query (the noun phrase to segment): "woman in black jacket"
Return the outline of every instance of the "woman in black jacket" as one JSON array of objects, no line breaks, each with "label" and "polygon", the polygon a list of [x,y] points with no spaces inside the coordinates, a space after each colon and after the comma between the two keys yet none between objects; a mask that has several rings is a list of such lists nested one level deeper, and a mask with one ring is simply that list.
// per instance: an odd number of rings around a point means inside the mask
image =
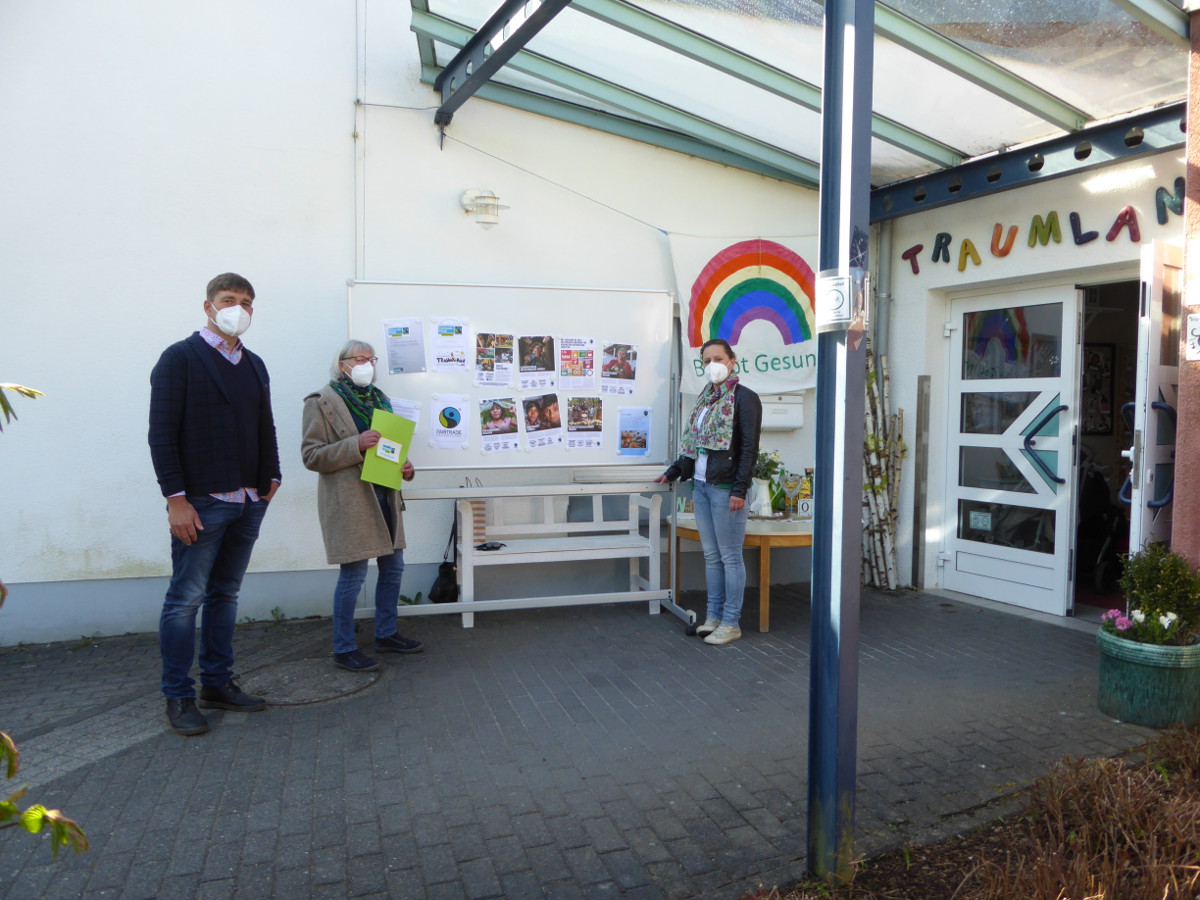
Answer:
[{"label": "woman in black jacket", "polygon": [[693,478],[693,504],[706,564],[707,610],[705,622],[696,630],[710,644],[727,644],[742,637],[739,624],[746,578],[742,549],[749,509],[745,503],[758,453],[761,424],[761,403],[757,394],[732,375],[737,359],[729,343],[715,338],[702,345],[701,356],[709,382],[701,392],[682,435],[682,454],[656,481],[662,482]]}]

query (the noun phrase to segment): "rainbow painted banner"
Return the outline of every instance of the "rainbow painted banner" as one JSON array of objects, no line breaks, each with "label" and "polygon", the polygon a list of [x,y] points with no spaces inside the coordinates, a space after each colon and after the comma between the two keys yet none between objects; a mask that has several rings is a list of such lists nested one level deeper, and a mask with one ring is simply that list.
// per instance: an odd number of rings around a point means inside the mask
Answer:
[{"label": "rainbow painted banner", "polygon": [[791,247],[770,239],[749,239],[731,243],[727,240],[670,236],[680,297],[690,298],[679,304],[683,342],[683,390],[696,394],[703,385],[699,348],[708,340],[719,337],[732,345],[738,358],[738,373],[747,385],[761,393],[786,393],[816,386],[815,274],[803,254],[816,255],[815,237],[786,239]]}]

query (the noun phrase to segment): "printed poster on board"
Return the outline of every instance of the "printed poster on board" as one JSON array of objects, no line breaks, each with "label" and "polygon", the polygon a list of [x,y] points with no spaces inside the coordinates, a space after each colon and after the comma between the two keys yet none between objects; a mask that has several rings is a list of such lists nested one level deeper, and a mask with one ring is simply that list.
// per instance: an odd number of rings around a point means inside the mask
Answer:
[{"label": "printed poster on board", "polygon": [[567,417],[565,446],[569,449],[595,449],[602,447],[603,411],[601,396],[578,396],[567,398]]},{"label": "printed poster on board", "polygon": [[525,391],[551,389],[555,387],[556,363],[554,337],[547,335],[519,336],[517,349],[519,361],[519,389]]},{"label": "printed poster on board", "polygon": [[386,368],[389,374],[407,374],[426,371],[425,359],[422,318],[398,318],[384,320]]},{"label": "printed poster on board", "polygon": [[414,435],[419,431],[419,422],[420,410],[422,406],[421,402],[398,397],[388,397],[393,413],[414,423]]},{"label": "printed poster on board", "polygon": [[637,345],[629,343],[608,343],[603,347],[601,370],[601,394],[606,395],[628,396],[634,393],[636,382],[638,351]]},{"label": "printed poster on board", "polygon": [[700,348],[707,339],[720,338],[731,344],[737,358],[736,374],[758,393],[777,394],[815,388],[817,364],[815,302],[817,236],[738,240],[689,237],[671,234],[670,241],[678,289],[682,345],[681,390],[697,395],[704,385]]},{"label": "printed poster on board", "polygon": [[558,342],[558,387],[563,390],[580,391],[595,390],[595,366],[596,342],[595,338],[570,337],[559,337]]},{"label": "printed poster on board", "polygon": [[476,334],[475,343],[475,386],[510,386],[514,364],[513,335],[487,332]]},{"label": "printed poster on board", "polygon": [[524,427],[527,449],[535,449],[560,445],[562,441],[562,430],[558,394],[546,394],[538,396],[526,397],[522,400],[524,415]]},{"label": "printed poster on board", "polygon": [[517,402],[513,396],[480,400],[478,406],[478,418],[484,453],[515,451],[519,446],[519,438],[517,416]]},{"label": "printed poster on board", "polygon": [[652,419],[652,410],[647,407],[620,407],[618,416],[619,436],[618,454],[622,456],[648,456]]},{"label": "printed poster on board", "polygon": [[466,395],[454,394],[434,394],[431,399],[430,410],[430,433],[428,442],[429,446],[441,449],[465,449],[468,445],[468,429],[470,401]]},{"label": "printed poster on board", "polygon": [[470,335],[469,320],[462,318],[434,318],[432,322],[431,349],[434,371],[466,373],[468,362],[468,352],[470,348]]}]

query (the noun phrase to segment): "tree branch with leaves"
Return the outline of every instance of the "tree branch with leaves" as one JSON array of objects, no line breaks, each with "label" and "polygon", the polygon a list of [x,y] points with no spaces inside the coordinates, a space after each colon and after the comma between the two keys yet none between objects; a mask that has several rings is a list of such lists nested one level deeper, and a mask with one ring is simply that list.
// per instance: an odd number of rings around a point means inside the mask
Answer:
[{"label": "tree branch with leaves", "polygon": [[[22,787],[0,802],[0,831],[19,827],[34,835],[47,829],[51,837],[52,855],[56,857],[61,847],[71,846],[77,853],[88,849],[88,840],[81,826],[57,810],[49,810],[37,803],[22,810],[17,804],[25,795],[27,788]],[[7,395],[10,391],[30,399],[43,396],[42,392],[15,383],[0,383],[0,433],[4,425],[18,418]],[[12,780],[20,768],[20,754],[9,734],[0,731],[0,768],[4,769],[6,779]],[[8,597],[7,589],[0,580],[0,608]]]}]

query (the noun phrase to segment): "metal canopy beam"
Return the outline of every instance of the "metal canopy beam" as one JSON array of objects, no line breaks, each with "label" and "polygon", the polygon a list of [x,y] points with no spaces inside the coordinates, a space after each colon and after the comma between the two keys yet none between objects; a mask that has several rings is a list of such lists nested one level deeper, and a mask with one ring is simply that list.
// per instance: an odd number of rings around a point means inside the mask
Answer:
[{"label": "metal canopy beam", "polygon": [[970,161],[956,168],[933,173],[873,190],[871,200],[871,220],[875,222],[954,203],[1032,183],[1095,168],[1135,156],[1183,147],[1186,135],[1186,104],[1181,101],[1143,114]]},{"label": "metal canopy beam", "polygon": [[447,66],[434,86],[441,94],[442,103],[435,115],[435,123],[444,126],[450,122],[455,111],[535,36],[571,0],[507,0],[463,46],[461,50]]},{"label": "metal canopy beam", "polygon": [[[421,67],[436,66],[436,54],[433,41],[426,36],[416,33],[416,40]],[[428,12],[428,5],[427,0],[412,0],[411,7],[414,11]]]},{"label": "metal canopy beam", "polygon": [[[572,8],[607,24],[637,36],[816,112],[821,109],[821,89],[812,84],[701,34],[620,0],[574,0]],[[883,116],[873,115],[872,120],[872,135],[903,150],[940,166],[952,166],[961,163],[963,154],[958,150]]]},{"label": "metal canopy beam", "polygon": [[[537,93],[490,81],[475,93],[479,98],[517,109],[600,131],[663,149],[692,156],[748,172],[807,187],[812,185],[792,173],[778,169],[680,133]],[[432,86],[441,70],[436,67],[423,67],[421,81]]]},{"label": "metal canopy beam", "polygon": [[890,39],[920,56],[1037,116],[1067,131],[1079,129],[1091,118],[1087,113],[1065,102],[989,60],[881,3],[877,3],[875,13],[876,33]]},{"label": "metal canopy beam", "polygon": [[[724,148],[759,163],[791,174],[798,183],[816,187],[819,176],[819,167],[812,161],[625,88],[526,50],[520,50],[508,61],[511,68],[654,123],[664,128],[684,134],[718,148]],[[467,27],[433,14],[413,10],[411,29],[452,46],[464,46],[473,34]]]},{"label": "metal canopy beam", "polygon": [[1109,0],[1115,5],[1123,9],[1147,27],[1158,34],[1183,46],[1190,46],[1190,25],[1188,15],[1170,0]]}]

